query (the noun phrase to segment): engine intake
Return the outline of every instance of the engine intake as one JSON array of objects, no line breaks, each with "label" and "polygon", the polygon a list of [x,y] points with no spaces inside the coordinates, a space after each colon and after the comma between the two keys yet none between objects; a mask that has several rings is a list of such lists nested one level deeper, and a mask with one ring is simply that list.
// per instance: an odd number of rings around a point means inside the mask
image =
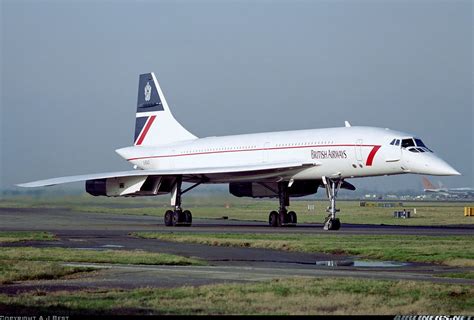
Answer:
[{"label": "engine intake", "polygon": [[[229,192],[233,195],[237,197],[244,197],[261,198],[265,197],[276,198],[278,197],[278,183],[270,183],[240,182],[234,182],[229,184]],[[288,192],[289,196],[294,197],[300,197],[317,193],[318,188],[322,181],[295,181],[289,189],[288,187]]]},{"label": "engine intake", "polygon": [[100,179],[87,180],[85,184],[86,192],[94,196],[106,196],[110,197],[127,196],[149,196],[170,193],[177,178],[173,177],[149,176],[130,176],[128,177],[124,177]]}]

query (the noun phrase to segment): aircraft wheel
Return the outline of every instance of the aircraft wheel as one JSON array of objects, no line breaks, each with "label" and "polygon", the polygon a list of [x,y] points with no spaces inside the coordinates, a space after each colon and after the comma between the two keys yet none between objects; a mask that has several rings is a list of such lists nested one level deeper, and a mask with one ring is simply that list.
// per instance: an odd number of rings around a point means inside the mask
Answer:
[{"label": "aircraft wheel", "polygon": [[284,212],[280,212],[279,215],[279,226],[286,226],[288,224],[289,220],[289,216],[285,209],[285,211]]},{"label": "aircraft wheel", "polygon": [[164,219],[165,226],[172,226],[173,224],[173,211],[169,210],[168,210],[165,212]]},{"label": "aircraft wheel", "polygon": [[337,218],[335,219],[328,219],[325,224],[325,229],[328,230],[339,230],[341,226],[340,220]]},{"label": "aircraft wheel", "polygon": [[294,211],[290,211],[288,214],[289,222],[290,223],[295,225],[297,222],[297,216],[295,212]]},{"label": "aircraft wheel", "polygon": [[174,226],[178,225],[181,220],[182,212],[180,211],[175,210],[172,215],[172,225]]},{"label": "aircraft wheel", "polygon": [[269,225],[272,227],[278,227],[279,225],[279,216],[278,212],[274,211],[272,211],[269,216]]},{"label": "aircraft wheel", "polygon": [[192,223],[192,214],[189,210],[185,210],[183,213],[185,222],[187,226],[190,226]]}]

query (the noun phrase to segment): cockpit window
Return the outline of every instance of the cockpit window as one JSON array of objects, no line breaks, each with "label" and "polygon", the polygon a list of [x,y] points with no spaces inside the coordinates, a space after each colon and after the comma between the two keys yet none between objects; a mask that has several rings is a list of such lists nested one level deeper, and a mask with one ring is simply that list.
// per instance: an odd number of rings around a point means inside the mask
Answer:
[{"label": "cockpit window", "polygon": [[[422,139],[414,138],[408,138],[402,140],[401,143],[402,148],[404,148],[411,152],[418,153],[430,152],[434,152],[428,148],[421,140]],[[398,145],[399,140],[395,140],[395,145]]]},{"label": "cockpit window", "polygon": [[390,143],[390,145],[399,146],[400,144],[400,140],[398,139],[393,139]]},{"label": "cockpit window", "polygon": [[411,139],[403,139],[402,141],[402,145],[401,143],[402,148],[406,148],[408,147],[415,146],[415,144],[413,140],[413,139],[409,138]]},{"label": "cockpit window", "polygon": [[421,149],[425,152],[434,152],[428,148],[422,141],[421,139],[414,138],[414,142],[415,141],[417,147],[422,147]]},{"label": "cockpit window", "polygon": [[424,143],[419,139],[416,138],[414,139],[417,146],[422,147],[426,147]]}]

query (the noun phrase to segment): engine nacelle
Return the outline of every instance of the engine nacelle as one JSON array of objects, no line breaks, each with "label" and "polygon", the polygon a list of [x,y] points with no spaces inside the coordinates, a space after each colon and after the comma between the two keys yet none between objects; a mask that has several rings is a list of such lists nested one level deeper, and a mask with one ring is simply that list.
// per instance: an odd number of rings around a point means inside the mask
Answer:
[{"label": "engine nacelle", "polygon": [[174,177],[142,176],[133,176],[131,177],[124,177],[100,179],[88,180],[86,181],[85,186],[86,192],[94,196],[106,196],[110,197],[129,196],[148,196],[170,193],[176,180]]},{"label": "engine nacelle", "polygon": [[[278,197],[278,183],[266,183],[244,182],[234,182],[229,184],[229,192],[233,195],[239,197],[243,197],[262,198],[267,197],[274,198]],[[317,193],[318,188],[322,181],[295,181],[292,186],[288,188],[288,193],[290,197],[300,197]]]}]

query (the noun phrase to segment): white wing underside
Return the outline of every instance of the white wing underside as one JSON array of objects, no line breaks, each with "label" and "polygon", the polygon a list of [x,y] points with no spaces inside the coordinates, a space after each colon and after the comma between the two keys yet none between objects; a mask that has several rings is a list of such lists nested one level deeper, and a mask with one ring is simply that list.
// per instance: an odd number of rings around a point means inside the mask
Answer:
[{"label": "white wing underside", "polygon": [[138,170],[111,172],[61,177],[18,184],[19,187],[39,187],[97,179],[145,176],[183,176],[183,181],[192,182],[198,182],[204,180],[207,182],[222,183],[236,181],[244,181],[248,179],[257,180],[279,180],[290,177],[298,172],[311,167],[320,165],[320,162],[302,164],[301,162],[287,162],[280,163],[225,167],[187,169],[165,170]]}]

